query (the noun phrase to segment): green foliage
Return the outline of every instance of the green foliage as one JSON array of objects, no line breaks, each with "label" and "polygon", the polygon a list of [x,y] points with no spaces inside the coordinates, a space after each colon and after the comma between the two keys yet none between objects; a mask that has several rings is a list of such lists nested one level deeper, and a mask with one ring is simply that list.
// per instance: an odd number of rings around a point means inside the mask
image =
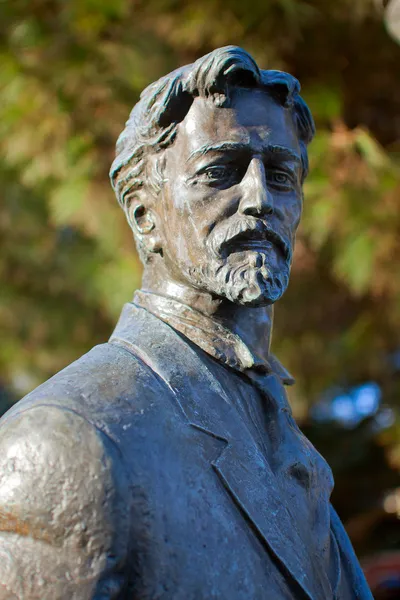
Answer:
[{"label": "green foliage", "polygon": [[[80,0],[67,3],[50,0],[28,2],[1,3],[0,146],[2,173],[2,221],[8,233],[2,239],[2,271],[21,270],[35,282],[38,268],[45,271],[49,260],[53,263],[54,276],[65,280],[64,285],[104,314],[109,325],[140,279],[140,267],[135,257],[131,235],[106,179],[115,140],[144,85],[177,65],[189,61],[219,44],[238,43],[251,50],[262,65],[288,69],[302,79],[304,95],[315,115],[319,132],[310,150],[311,175],[306,184],[304,220],[299,237],[299,255],[294,268],[293,294],[298,297],[297,278],[305,269],[313,283],[314,297],[319,298],[319,267],[335,286],[338,294],[348,294],[354,304],[371,301],[374,309],[384,303],[388,328],[399,323],[399,282],[393,259],[398,250],[399,228],[399,164],[396,153],[399,136],[393,114],[380,108],[386,97],[396,95],[399,85],[394,68],[391,72],[387,54],[399,52],[382,28],[381,16],[373,1],[356,3],[344,0],[331,6],[321,0],[254,2],[250,10],[239,1],[206,0],[201,4],[171,0],[153,0],[149,2]],[[91,246],[90,260],[66,244],[62,261],[55,240],[65,230],[85,248]],[[370,62],[379,54],[385,79],[377,91],[377,84],[369,79]],[[19,293],[12,280],[5,284],[4,316]],[[370,50],[354,58],[353,45],[362,47],[367,27],[371,36]],[[290,336],[277,310],[277,338]],[[42,301],[54,300],[51,286],[43,285]],[[3,379],[12,383],[12,366],[4,364]],[[386,121],[392,121],[392,138],[388,141]],[[303,320],[304,335],[314,337]],[[68,253],[77,257],[66,267]],[[68,336],[59,342],[72,348]],[[364,74],[364,88],[357,87]],[[317,364],[320,359],[316,354],[312,362]],[[13,235],[8,231],[12,219]]]},{"label": "green foliage", "polygon": [[[304,95],[315,116],[318,134],[310,149],[311,174],[305,186],[304,218],[298,237],[291,287],[276,311],[274,349],[298,380],[291,399],[299,415],[306,415],[308,406],[333,384],[351,385],[366,380],[377,380],[384,388],[385,400],[395,408],[399,406],[399,377],[388,358],[399,349],[400,313],[400,127],[398,115],[400,110],[400,48],[389,38],[375,0],[270,0],[255,0],[250,5],[238,0],[146,0],[32,0],[0,2],[0,270],[2,282],[0,290],[0,379],[16,396],[26,392],[96,343],[106,339],[124,301],[129,301],[142,273],[128,225],[112,194],[107,174],[112,161],[115,141],[143,87],[163,74],[219,46],[235,42],[249,50],[263,67],[287,69],[301,79]],[[397,428],[382,441],[400,465],[400,440]]]},{"label": "green foliage", "polygon": [[[342,0],[331,6],[321,0],[254,2],[251,9],[237,1],[204,0],[201,5],[193,1],[153,0],[149,2],[80,0],[67,3],[51,0],[31,2],[0,3],[0,92],[0,157],[2,168],[2,252],[1,271],[14,274],[5,283],[0,312],[0,322],[7,324],[3,347],[19,338],[7,322],[9,313],[22,299],[14,273],[24,273],[23,280],[42,283],[31,311],[41,316],[46,302],[62,305],[61,288],[86,301],[88,310],[101,310],[109,331],[122,303],[128,299],[140,278],[140,267],[134,251],[131,235],[106,179],[115,141],[142,88],[162,74],[222,44],[237,43],[252,51],[261,65],[287,69],[302,79],[304,96],[314,113],[319,133],[310,149],[311,174],[305,186],[305,207],[291,290],[277,312],[276,347],[296,370],[306,403],[314,386],[293,358],[300,346],[280,341],[292,337],[281,316],[289,309],[300,323],[313,367],[323,374],[314,393],[335,380],[334,365],[344,367],[339,356],[333,352],[331,369],[318,368],[322,360],[318,343],[319,328],[302,313],[325,294],[319,270],[335,289],[329,295],[327,311],[338,304],[337,296],[349,296],[349,303],[360,309],[345,310],[332,335],[338,352],[342,352],[344,333],[366,310],[380,313],[375,327],[391,330],[399,326],[399,280],[393,258],[399,254],[399,196],[400,182],[398,152],[400,133],[389,99],[400,94],[396,62],[388,54],[399,56],[399,50],[385,33],[375,2]],[[52,371],[50,364],[42,371],[38,364],[44,338],[32,343],[30,363],[40,380]],[[2,378],[12,384],[14,360],[4,357]],[[370,81],[370,64],[379,58],[383,82]],[[67,331],[58,343],[78,355],[82,347],[75,347]],[[364,361],[349,375],[349,380],[365,377]],[[310,284],[310,298],[301,287],[305,273]],[[45,281],[49,270],[63,285]],[[394,341],[390,335],[383,344],[390,353]],[[367,32],[371,42],[363,53]],[[76,241],[54,242],[63,237]],[[388,121],[392,135],[388,140]]]}]

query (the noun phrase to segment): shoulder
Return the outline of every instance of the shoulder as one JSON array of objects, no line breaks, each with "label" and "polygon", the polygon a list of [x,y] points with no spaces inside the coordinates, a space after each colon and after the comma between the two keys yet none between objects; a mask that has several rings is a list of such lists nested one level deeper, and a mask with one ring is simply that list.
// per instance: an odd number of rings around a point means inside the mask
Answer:
[{"label": "shoulder", "polygon": [[[94,546],[102,543],[103,536],[111,535],[116,526],[123,531],[124,523],[123,507],[128,482],[118,450],[110,439],[79,415],[71,411],[53,406],[37,406],[15,415],[0,427],[0,530],[22,534],[56,545],[64,542],[66,537],[71,537],[79,545],[78,538],[92,532]],[[102,524],[103,531],[97,540],[94,533],[98,528],[98,523]]]},{"label": "shoulder", "polygon": [[144,405],[165,394],[165,385],[149,366],[122,347],[108,342],[94,348],[41,385],[14,405],[0,420],[0,425],[3,425],[12,418],[34,408],[42,406],[57,407],[74,412],[102,429],[102,423],[118,418],[121,412],[128,411],[133,414],[142,410]]},{"label": "shoulder", "polygon": [[361,568],[347,533],[338,515],[332,505],[330,505],[331,527],[339,548],[340,553],[344,570],[344,574],[353,592],[355,600],[373,600],[373,598],[363,572]]},{"label": "shoulder", "polygon": [[36,406],[13,416],[0,427],[0,588],[8,590],[11,598],[92,598],[94,589],[99,590],[119,589],[125,581],[121,571],[127,560],[131,527],[129,505],[129,478],[114,443],[81,416],[71,411],[53,406]]}]

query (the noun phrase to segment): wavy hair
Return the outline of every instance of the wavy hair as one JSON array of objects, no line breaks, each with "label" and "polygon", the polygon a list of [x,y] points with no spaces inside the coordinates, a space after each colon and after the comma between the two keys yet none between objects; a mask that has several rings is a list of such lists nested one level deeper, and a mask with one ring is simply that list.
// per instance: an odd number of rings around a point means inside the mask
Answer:
[{"label": "wavy hair", "polygon": [[300,85],[297,79],[285,72],[273,70],[260,70],[252,57],[244,50],[235,46],[227,46],[215,50],[199,59],[194,63],[180,68],[161,78],[144,89],[138,102],[134,107],[123,131],[119,137],[116,147],[116,157],[111,167],[110,174],[111,183],[120,204],[125,210],[128,195],[145,185],[150,187],[155,197],[162,187],[162,175],[158,169],[147,169],[147,157],[151,154],[160,152],[172,144],[177,134],[177,126],[186,116],[195,97],[212,97],[217,106],[229,106],[230,92],[234,87],[266,89],[273,98],[284,107],[291,111],[300,144],[302,164],[303,180],[308,172],[307,145],[313,137],[315,130],[312,116],[306,104],[300,96]]}]

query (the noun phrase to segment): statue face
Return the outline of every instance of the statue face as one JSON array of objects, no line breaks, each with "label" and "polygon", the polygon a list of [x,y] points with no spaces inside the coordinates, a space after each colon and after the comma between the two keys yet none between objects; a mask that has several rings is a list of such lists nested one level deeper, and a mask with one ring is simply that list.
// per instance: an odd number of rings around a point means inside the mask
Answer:
[{"label": "statue face", "polygon": [[165,264],[168,272],[173,280],[216,295],[237,303],[252,306],[268,305],[279,299],[288,285],[294,237],[301,215],[302,205],[300,149],[293,121],[289,111],[278,104],[263,90],[234,89],[229,108],[218,108],[212,99],[196,98],[183,122],[179,124],[177,137],[173,145],[165,151],[164,185],[161,194],[154,206]]}]

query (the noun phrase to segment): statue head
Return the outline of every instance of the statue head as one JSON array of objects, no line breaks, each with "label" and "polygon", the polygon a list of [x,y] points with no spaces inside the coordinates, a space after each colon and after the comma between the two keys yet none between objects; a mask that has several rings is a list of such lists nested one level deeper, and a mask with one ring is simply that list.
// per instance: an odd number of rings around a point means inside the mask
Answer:
[{"label": "statue head", "polygon": [[307,146],[314,134],[314,125],[309,109],[299,95],[300,86],[295,78],[284,72],[260,69],[250,55],[239,47],[229,46],[214,51],[190,65],[177,69],[146,88],[135,106],[117,143],[116,155],[110,174],[113,188],[133,230],[139,254],[146,270],[155,269],[174,282],[241,304],[251,306],[269,305],[279,299],[288,285],[295,234],[302,212],[302,185],[308,169]]}]

